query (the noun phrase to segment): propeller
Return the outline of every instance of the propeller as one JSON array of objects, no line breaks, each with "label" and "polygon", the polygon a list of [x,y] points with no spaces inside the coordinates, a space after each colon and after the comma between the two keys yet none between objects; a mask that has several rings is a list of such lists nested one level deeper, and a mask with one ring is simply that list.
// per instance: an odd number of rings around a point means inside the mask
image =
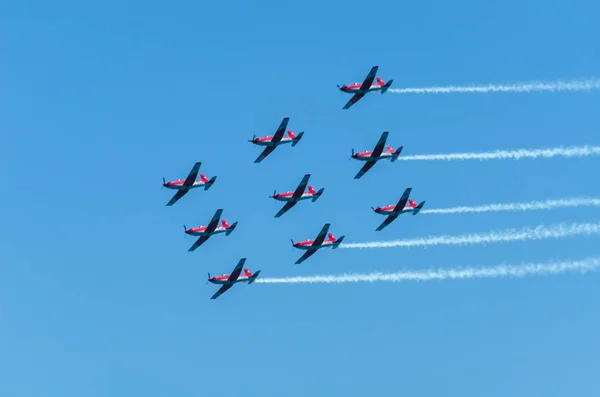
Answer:
[{"label": "propeller", "polygon": [[164,187],[165,182],[166,183],[165,177],[163,177],[162,180],[163,180],[163,184],[161,188],[161,191]]},{"label": "propeller", "polygon": [[269,196],[269,198],[273,198],[277,193],[276,194],[276,189],[274,189],[274,192],[272,196]]},{"label": "propeller", "polygon": [[208,279],[212,278],[210,277],[210,273],[208,271],[208,278],[206,282],[206,286],[209,282]]},{"label": "propeller", "polygon": [[256,137],[255,133],[254,135],[253,133],[253,137],[250,141],[249,139],[249,142],[253,142]]}]

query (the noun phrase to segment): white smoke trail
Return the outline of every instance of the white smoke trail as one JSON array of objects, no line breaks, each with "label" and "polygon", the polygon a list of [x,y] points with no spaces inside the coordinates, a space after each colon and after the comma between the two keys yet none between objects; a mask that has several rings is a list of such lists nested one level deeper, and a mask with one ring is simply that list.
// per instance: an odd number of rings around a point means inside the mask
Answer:
[{"label": "white smoke trail", "polygon": [[556,92],[569,91],[573,92],[590,91],[600,89],[600,79],[593,78],[568,81],[540,82],[519,83],[506,85],[454,86],[439,86],[419,88],[403,88],[399,89],[391,88],[387,92],[406,94],[436,94],[459,93],[485,93],[508,92],[514,93],[547,92]]},{"label": "white smoke trail", "polygon": [[299,283],[348,283],[385,281],[392,282],[445,280],[495,278],[505,277],[520,278],[528,276],[554,275],[568,272],[579,271],[583,273],[597,270],[600,265],[600,257],[593,257],[578,261],[571,261],[543,263],[536,263],[520,265],[500,265],[492,267],[472,267],[452,269],[438,269],[414,271],[404,271],[392,273],[381,273],[329,275],[319,275],[300,277],[268,278],[258,279],[254,282],[267,284],[282,283],[294,284]]},{"label": "white smoke trail", "polygon": [[441,209],[429,209],[421,210],[419,214],[449,214],[472,213],[497,212],[506,211],[518,211],[547,210],[561,208],[570,208],[588,206],[600,206],[600,198],[575,197],[577,198],[568,198],[552,200],[536,201],[525,203],[517,203],[495,204],[476,206],[463,206]]},{"label": "white smoke trail", "polygon": [[570,225],[562,224],[547,227],[542,225],[534,228],[513,229],[509,229],[502,231],[493,231],[488,233],[474,234],[433,236],[429,237],[403,240],[387,241],[380,241],[361,243],[340,244],[339,248],[379,248],[402,247],[432,246],[443,245],[468,245],[529,240],[538,240],[552,238],[562,238],[579,235],[588,235],[600,233],[600,223],[575,223]]},{"label": "white smoke trail", "polygon": [[586,146],[581,146],[559,147],[547,149],[528,149],[502,150],[483,152],[471,152],[440,154],[417,155],[399,156],[397,161],[412,161],[416,160],[429,161],[443,160],[447,161],[458,160],[480,160],[513,159],[517,160],[525,158],[540,158],[565,157],[565,158],[594,156],[600,155],[600,146]]}]

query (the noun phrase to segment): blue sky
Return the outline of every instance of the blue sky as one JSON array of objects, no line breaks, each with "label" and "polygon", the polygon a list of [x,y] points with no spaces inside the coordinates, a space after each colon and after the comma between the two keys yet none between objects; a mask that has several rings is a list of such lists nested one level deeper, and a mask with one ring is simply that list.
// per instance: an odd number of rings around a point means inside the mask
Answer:
[{"label": "blue sky", "polygon": [[[352,179],[361,164],[348,160],[351,149],[370,150],[383,130],[390,131],[389,143],[409,154],[598,144],[599,93],[410,95],[370,94],[347,112],[341,109],[350,96],[339,93],[335,85],[362,80],[372,65],[380,65],[380,77],[394,80],[394,88],[438,85],[505,83],[598,76],[598,5],[592,1],[555,5],[539,1],[379,2],[372,9],[357,1],[220,3],[143,1],[88,3],[64,0],[59,2],[21,1],[1,5],[2,71],[0,168],[4,189],[0,202],[0,394],[8,396],[157,396],[240,395],[251,396],[362,395],[565,396],[598,394],[598,333],[599,275],[390,284],[296,285],[238,285],[215,301],[209,301],[217,286],[206,284],[206,274],[228,273],[242,256],[265,277],[379,271],[576,259],[599,254],[597,237],[469,247],[321,251],[300,266],[292,264],[301,254],[288,241],[313,238],[325,221],[332,224],[331,232],[354,242],[473,232],[553,223],[599,220],[600,210],[591,208],[543,212],[402,217],[381,233],[374,230],[382,220],[369,206],[393,203],[407,186],[431,208],[600,194],[596,175],[600,162],[595,158],[477,162],[404,162],[379,164],[359,181]],[[173,191],[161,190],[161,178],[184,178],[195,161],[203,161],[201,172],[219,177],[210,191],[195,191],[170,208],[164,207]],[[294,131],[307,131],[297,148],[280,147],[260,165],[252,163],[261,150],[246,141],[254,135],[271,135],[285,115]],[[317,203],[302,203],[280,219],[272,218],[282,204],[267,198],[275,190],[292,190],[306,172],[315,186],[327,188]],[[240,224],[231,236],[215,236],[194,253],[186,252],[194,238],[184,236],[182,225],[205,225],[217,208],[224,208],[224,218]]]}]

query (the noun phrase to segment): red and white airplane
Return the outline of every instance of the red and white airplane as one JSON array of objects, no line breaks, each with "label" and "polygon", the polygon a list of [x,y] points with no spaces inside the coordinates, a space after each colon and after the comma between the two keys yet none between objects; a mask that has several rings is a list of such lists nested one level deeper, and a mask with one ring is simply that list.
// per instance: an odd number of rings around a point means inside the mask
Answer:
[{"label": "red and white airplane", "polygon": [[322,188],[317,192],[312,186],[308,186],[308,190],[306,193],[305,191],[311,174],[306,174],[297,187],[294,192],[289,191],[281,193],[275,193],[269,197],[279,201],[285,201],[286,203],[275,216],[276,218],[282,215],[294,206],[301,200],[310,199],[314,202],[322,195],[324,188]]},{"label": "red and white airplane", "polygon": [[[345,236],[342,236],[337,240],[333,234],[328,232],[330,225],[329,223],[326,223],[321,230],[315,240],[308,239],[304,241],[295,243],[292,239],[292,245],[296,248],[301,249],[306,251],[294,264],[299,264],[314,254],[318,249],[330,247],[333,249],[337,248],[343,240]],[[329,238],[325,239],[326,235]]]},{"label": "red and white airplane", "polygon": [[235,284],[241,282],[247,282],[248,284],[252,284],[260,274],[260,270],[256,271],[253,275],[248,268],[244,269],[244,275],[241,275],[241,272],[247,258],[242,258],[238,263],[231,274],[225,274],[218,276],[211,277],[209,272],[208,277],[208,281],[212,283],[222,285],[220,289],[210,298],[215,299],[229,289]]},{"label": "red and white airplane", "polygon": [[371,207],[376,213],[388,216],[383,222],[376,230],[377,231],[381,230],[387,226],[392,222],[400,215],[404,213],[411,213],[415,215],[419,213],[426,201],[423,201],[417,205],[416,202],[409,198],[412,188],[408,187],[404,192],[400,199],[396,205],[391,205],[383,206],[375,208]]},{"label": "red and white airplane", "polygon": [[354,178],[354,179],[358,179],[374,166],[377,161],[387,159],[391,160],[391,162],[395,162],[403,149],[402,145],[395,151],[389,144],[386,151],[383,151],[388,135],[388,131],[382,132],[382,134],[373,151],[367,151],[355,153],[353,148],[351,158],[362,161],[366,161],[366,164],[362,167]]},{"label": "red and white airplane", "polygon": [[207,226],[201,226],[194,228],[187,229],[184,224],[184,229],[186,234],[195,236],[199,236],[198,240],[189,248],[188,252],[193,251],[201,245],[213,235],[215,234],[224,233],[227,237],[231,234],[236,227],[238,223],[237,221],[230,226],[224,218],[221,222],[223,226],[217,226],[223,211],[223,209],[218,209],[213,216],[210,222]]},{"label": "red and white airplane", "polygon": [[289,117],[285,117],[280,124],[277,130],[273,136],[257,137],[254,135],[250,142],[257,145],[266,147],[254,162],[255,163],[259,163],[281,144],[290,143],[292,147],[296,146],[305,132],[303,131],[296,135],[290,130],[286,131],[288,135],[284,137],[284,133],[287,127],[289,121]]},{"label": "red and white airplane", "polygon": [[377,82],[373,84],[375,78],[378,70],[378,66],[373,66],[365,79],[362,83],[357,83],[339,86],[338,87],[342,92],[354,94],[354,95],[342,109],[348,109],[369,92],[376,91],[381,91],[381,95],[386,92],[392,84],[393,80],[389,80],[386,84],[380,77],[376,77]]},{"label": "red and white airplane", "polygon": [[209,180],[204,173],[200,175],[201,179],[197,180],[196,179],[202,162],[196,162],[185,180],[177,179],[179,180],[166,182],[163,176],[163,187],[170,189],[178,190],[176,194],[172,198],[166,205],[171,206],[186,194],[191,189],[200,187],[204,187],[204,190],[208,190],[214,183],[217,177],[214,176]]}]

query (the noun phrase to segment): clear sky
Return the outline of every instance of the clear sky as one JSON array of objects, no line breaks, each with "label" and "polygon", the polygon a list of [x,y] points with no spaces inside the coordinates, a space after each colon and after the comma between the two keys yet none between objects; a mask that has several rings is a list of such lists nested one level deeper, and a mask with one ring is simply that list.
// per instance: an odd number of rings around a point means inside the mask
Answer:
[{"label": "clear sky", "polygon": [[[457,247],[322,250],[298,267],[293,263],[302,254],[288,241],[313,238],[325,222],[348,242],[387,240],[600,219],[600,209],[401,217],[381,233],[374,230],[383,219],[369,207],[395,203],[405,187],[413,187],[412,197],[432,208],[600,194],[597,175],[600,158],[476,162],[406,162],[378,164],[359,181],[352,179],[362,164],[349,160],[351,149],[371,149],[384,129],[390,131],[389,143],[409,154],[598,144],[600,93],[463,94],[433,95],[370,94],[349,110],[340,109],[351,96],[338,92],[336,84],[361,81],[372,65],[380,65],[380,77],[394,80],[393,88],[521,82],[598,76],[600,71],[598,2],[484,1],[397,2],[319,1],[288,2],[106,1],[24,1],[2,3],[0,16],[1,58],[0,168],[3,191],[0,200],[0,396],[270,396],[345,395],[508,397],[598,395],[600,274],[511,279],[328,285],[237,285],[214,302],[209,299],[218,286],[205,284],[207,274],[229,273],[241,257],[264,277],[380,271],[577,259],[599,254],[597,237]],[[164,206],[174,192],[161,188],[162,179],[184,178],[195,161],[202,161],[201,172],[219,177],[210,191],[195,190],[172,207]],[[280,147],[261,164],[253,164],[261,149],[247,142],[253,135],[272,135],[284,116],[290,117],[290,129],[306,133],[296,148]],[[311,183],[326,190],[317,203],[303,202],[279,219],[272,218],[282,204],[267,197],[275,190],[292,190],[306,172],[312,174]],[[216,235],[194,253],[186,252],[195,239],[184,235],[182,226],[205,225],[217,208],[224,208],[223,218],[240,224],[230,236]]]}]

